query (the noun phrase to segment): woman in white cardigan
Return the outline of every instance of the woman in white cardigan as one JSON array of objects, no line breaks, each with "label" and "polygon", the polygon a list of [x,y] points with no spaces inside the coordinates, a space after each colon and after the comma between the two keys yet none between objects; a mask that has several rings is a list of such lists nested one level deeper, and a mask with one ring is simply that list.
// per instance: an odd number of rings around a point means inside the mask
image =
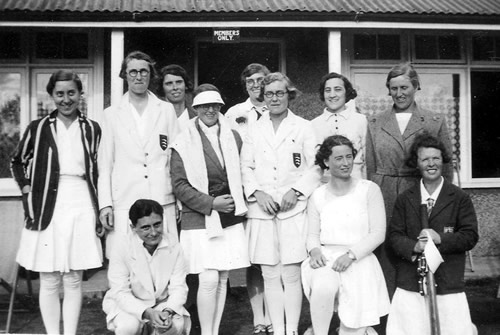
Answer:
[{"label": "woman in white cardigan", "polygon": [[247,233],[249,237],[249,246],[250,262],[261,265],[264,280],[265,294],[275,335],[285,335],[285,314],[286,316],[286,335],[297,334],[302,300],[300,273],[300,264],[307,256],[305,245],[305,231],[306,221],[305,210],[308,196],[312,191],[311,186],[304,183],[301,176],[313,165],[316,139],[310,122],[292,113],[288,108],[289,101],[295,98],[298,91],[288,77],[280,73],[271,73],[264,78],[261,88],[261,94],[265,101],[269,111],[250,127],[242,149],[242,173],[244,190],[248,200],[248,214]]}]

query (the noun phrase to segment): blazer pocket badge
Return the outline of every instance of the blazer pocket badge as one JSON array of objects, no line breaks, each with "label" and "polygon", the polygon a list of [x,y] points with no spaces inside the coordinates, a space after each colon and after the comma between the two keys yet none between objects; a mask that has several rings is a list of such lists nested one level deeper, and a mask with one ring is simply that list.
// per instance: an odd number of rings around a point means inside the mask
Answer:
[{"label": "blazer pocket badge", "polygon": [[445,226],[443,230],[444,233],[453,233],[454,231],[454,227],[452,226]]},{"label": "blazer pocket badge", "polygon": [[167,135],[160,134],[159,137],[159,143],[162,150],[165,151],[167,149],[168,145],[168,139]]},{"label": "blazer pocket badge", "polygon": [[296,168],[299,168],[301,164],[301,154],[299,153],[295,153],[291,154],[293,155],[293,162]]}]

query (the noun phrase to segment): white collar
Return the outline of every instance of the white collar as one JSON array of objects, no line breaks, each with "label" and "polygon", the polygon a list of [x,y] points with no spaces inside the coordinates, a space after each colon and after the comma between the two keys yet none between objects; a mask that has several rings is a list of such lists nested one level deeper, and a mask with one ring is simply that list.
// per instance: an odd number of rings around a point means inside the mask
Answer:
[{"label": "white collar", "polygon": [[425,187],[423,183],[423,179],[421,179],[420,184],[421,198],[422,204],[427,204],[427,200],[430,199],[434,200],[434,204],[436,202],[444,183],[444,179],[441,175],[441,180],[439,185],[436,189],[432,194],[429,194]]}]

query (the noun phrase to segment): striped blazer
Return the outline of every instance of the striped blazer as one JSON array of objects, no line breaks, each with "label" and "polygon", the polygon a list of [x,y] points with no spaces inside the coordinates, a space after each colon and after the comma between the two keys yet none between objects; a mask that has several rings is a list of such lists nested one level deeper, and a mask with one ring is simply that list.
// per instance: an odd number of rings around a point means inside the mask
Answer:
[{"label": "striped blazer", "polygon": [[[29,124],[11,160],[11,171],[21,190],[24,186],[29,185],[31,190],[27,197],[23,193],[23,202],[25,214],[25,225],[28,230],[44,230],[50,223],[54,209],[57,195],[60,171],[56,138],[56,123],[57,109],[50,114]],[[97,155],[101,132],[100,126],[94,121],[90,120],[78,110],[78,117],[81,133],[81,139],[84,146],[86,179],[93,204],[97,214],[98,209],[97,188],[98,171],[97,166]]]}]

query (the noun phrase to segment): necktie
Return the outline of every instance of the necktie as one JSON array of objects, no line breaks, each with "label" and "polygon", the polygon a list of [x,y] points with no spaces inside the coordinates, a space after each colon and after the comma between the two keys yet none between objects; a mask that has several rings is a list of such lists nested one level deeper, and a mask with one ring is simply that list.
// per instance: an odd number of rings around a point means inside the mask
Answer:
[{"label": "necktie", "polygon": [[434,200],[432,198],[428,198],[427,201],[427,211],[429,217],[431,213],[434,205]]}]

